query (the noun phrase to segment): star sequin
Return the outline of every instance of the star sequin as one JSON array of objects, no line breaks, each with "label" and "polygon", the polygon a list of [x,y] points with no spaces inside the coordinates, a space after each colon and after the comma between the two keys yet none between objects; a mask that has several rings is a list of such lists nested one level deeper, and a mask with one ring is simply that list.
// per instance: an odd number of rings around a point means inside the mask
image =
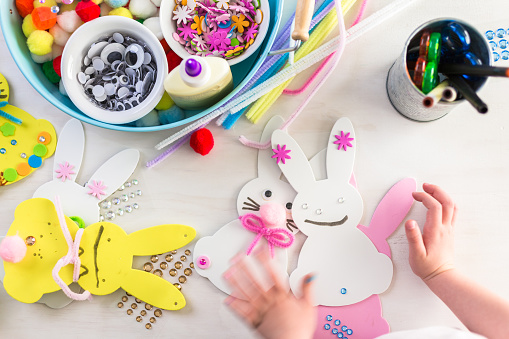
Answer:
[{"label": "star sequin", "polygon": [[291,159],[291,157],[287,154],[291,152],[291,150],[286,150],[286,145],[284,145],[281,147],[278,143],[277,148],[278,149],[272,149],[274,153],[275,154],[271,157],[276,159],[278,165],[280,161],[281,162],[284,164],[286,159]]},{"label": "star sequin", "polygon": [[72,165],[71,165],[66,161],[64,165],[64,163],[58,164],[59,168],[60,169],[56,169],[55,172],[58,173],[57,178],[61,178],[63,183],[66,179],[72,180],[71,175],[74,174],[75,174],[75,172],[71,170],[75,167]]},{"label": "star sequin", "polygon": [[343,131],[342,132],[341,130],[340,135],[335,135],[336,139],[338,140],[334,141],[334,144],[338,144],[338,149],[339,151],[342,147],[346,152],[347,148],[348,147],[353,147],[353,145],[349,142],[355,139],[353,138],[349,138],[350,134],[349,132],[345,135]]},{"label": "star sequin", "polygon": [[173,20],[176,20],[178,25],[180,25],[182,21],[185,25],[187,22],[192,20],[191,13],[192,13],[192,9],[191,9],[186,6],[177,6],[177,8],[172,12],[174,13]]},{"label": "star sequin", "polygon": [[103,191],[106,187],[103,183],[102,181],[97,181],[93,180],[91,185],[87,185],[88,188],[90,188],[90,191],[86,193],[95,196],[97,199],[102,200],[101,195],[105,195],[107,194]]}]

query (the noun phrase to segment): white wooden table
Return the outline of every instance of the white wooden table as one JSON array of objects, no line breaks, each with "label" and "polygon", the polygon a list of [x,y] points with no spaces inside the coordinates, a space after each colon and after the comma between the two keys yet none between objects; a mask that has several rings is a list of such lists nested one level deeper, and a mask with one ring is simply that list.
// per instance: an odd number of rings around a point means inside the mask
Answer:
[{"label": "white wooden table", "polygon": [[[509,298],[509,245],[509,207],[509,153],[507,79],[490,79],[480,94],[490,107],[488,115],[480,115],[465,103],[441,119],[426,124],[407,120],[393,109],[386,95],[385,84],[388,69],[400,53],[409,34],[423,22],[439,17],[455,17],[470,23],[483,33],[488,29],[509,28],[509,2],[502,0],[421,0],[347,46],[337,70],[289,130],[310,157],[324,147],[330,128],[339,117],[346,116],[352,120],[358,139],[355,173],[365,205],[363,224],[368,224],[378,202],[394,183],[407,176],[416,178],[419,185],[425,182],[438,184],[450,193],[460,208],[457,221],[456,252],[458,268],[473,279],[497,292],[502,297]],[[143,195],[139,199],[140,209],[128,216],[117,217],[114,221],[129,231],[162,223],[182,223],[194,226],[200,236],[210,235],[236,217],[236,196],[242,185],[254,177],[256,172],[256,151],[245,147],[236,140],[240,134],[257,140],[265,123],[276,112],[287,118],[304,98],[282,96],[258,125],[253,125],[242,118],[231,132],[210,124],[217,145],[206,158],[196,154],[187,145],[154,169],[146,169],[143,164],[159,153],[152,147],[175,130],[147,134],[110,131],[85,124],[86,146],[83,165],[78,180],[81,184],[92,174],[100,163],[127,146],[141,151],[141,161],[132,178],[139,180]],[[182,311],[173,312],[165,311],[149,332],[133,316],[126,316],[126,308],[118,309],[117,304],[124,292],[119,290],[111,296],[96,297],[90,302],[75,302],[59,311],[38,304],[30,305],[17,302],[0,289],[0,338],[116,337],[219,338],[244,338],[255,337],[252,331],[237,319],[222,302],[225,296],[208,281],[195,273],[182,288],[189,304]],[[404,230],[401,226],[390,239],[395,271],[392,286],[381,297],[384,315],[394,331],[435,325],[462,326],[453,314],[411,271],[407,261],[408,249]],[[51,121],[58,132],[70,118],[50,104],[33,89],[17,68],[0,35],[0,72],[10,81],[11,102],[36,116]],[[5,234],[13,219],[16,206],[32,196],[35,189],[51,177],[51,159],[29,178],[0,190],[0,234]],[[365,17],[388,4],[390,0],[368,1]],[[421,205],[415,204],[408,215],[423,224],[425,211]],[[352,23],[357,6],[346,19]]]}]

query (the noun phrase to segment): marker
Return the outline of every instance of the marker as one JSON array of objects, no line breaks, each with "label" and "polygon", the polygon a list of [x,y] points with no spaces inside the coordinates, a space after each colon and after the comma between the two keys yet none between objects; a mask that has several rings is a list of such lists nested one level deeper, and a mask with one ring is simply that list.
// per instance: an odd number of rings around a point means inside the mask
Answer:
[{"label": "marker", "polygon": [[460,75],[450,75],[448,78],[451,83],[456,89],[460,94],[462,94],[465,99],[480,113],[484,114],[488,112],[488,107],[477,94],[470,86],[464,78]]},{"label": "marker", "polygon": [[460,75],[490,76],[509,77],[509,68],[505,67],[496,67],[485,65],[477,65],[455,64],[440,64],[438,68],[441,73],[449,75],[457,74]]},{"label": "marker", "polygon": [[446,101],[451,102],[455,100],[457,96],[457,92],[454,88],[450,86],[449,80],[443,80],[440,84],[427,94],[427,96],[423,99],[423,103],[424,107],[430,108],[434,106],[438,102],[441,100],[445,100]]}]

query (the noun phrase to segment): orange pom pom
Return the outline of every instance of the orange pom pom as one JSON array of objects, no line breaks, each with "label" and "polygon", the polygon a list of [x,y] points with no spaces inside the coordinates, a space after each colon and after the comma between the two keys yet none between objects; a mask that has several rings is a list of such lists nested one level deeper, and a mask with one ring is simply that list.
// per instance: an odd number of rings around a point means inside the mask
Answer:
[{"label": "orange pom pom", "polygon": [[35,26],[39,30],[47,30],[51,28],[56,24],[57,20],[57,13],[52,12],[51,8],[43,6],[36,8],[32,11],[32,20]]},{"label": "orange pom pom", "polygon": [[211,131],[205,128],[203,128],[194,132],[191,137],[190,141],[190,145],[194,151],[202,155],[203,156],[209,153],[212,149],[214,145],[214,141]]},{"label": "orange pom pom", "polygon": [[25,18],[28,14],[31,14],[34,9],[33,2],[33,0],[16,0],[15,4],[19,13],[21,17]]}]

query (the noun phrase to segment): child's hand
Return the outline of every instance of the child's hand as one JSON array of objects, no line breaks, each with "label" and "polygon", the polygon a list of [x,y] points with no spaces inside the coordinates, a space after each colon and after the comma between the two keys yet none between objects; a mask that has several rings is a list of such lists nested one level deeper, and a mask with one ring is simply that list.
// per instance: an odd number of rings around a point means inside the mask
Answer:
[{"label": "child's hand", "polygon": [[454,203],[450,197],[439,187],[431,184],[423,184],[424,192],[414,192],[413,196],[416,201],[422,202],[428,210],[422,234],[415,220],[408,220],[405,224],[405,229],[409,245],[409,263],[414,273],[426,282],[438,275],[454,268],[454,227],[456,212],[456,208]]},{"label": "child's hand", "polygon": [[224,277],[234,289],[232,295],[241,295],[243,299],[229,296],[225,301],[233,310],[264,337],[281,339],[288,338],[312,338],[316,324],[316,310],[313,304],[312,296],[313,276],[309,275],[304,278],[302,284],[303,297],[297,299],[288,289],[286,284],[280,280],[267,248],[256,254],[256,257],[274,284],[274,286],[265,292],[251,270],[242,259],[238,261],[225,273]]}]

